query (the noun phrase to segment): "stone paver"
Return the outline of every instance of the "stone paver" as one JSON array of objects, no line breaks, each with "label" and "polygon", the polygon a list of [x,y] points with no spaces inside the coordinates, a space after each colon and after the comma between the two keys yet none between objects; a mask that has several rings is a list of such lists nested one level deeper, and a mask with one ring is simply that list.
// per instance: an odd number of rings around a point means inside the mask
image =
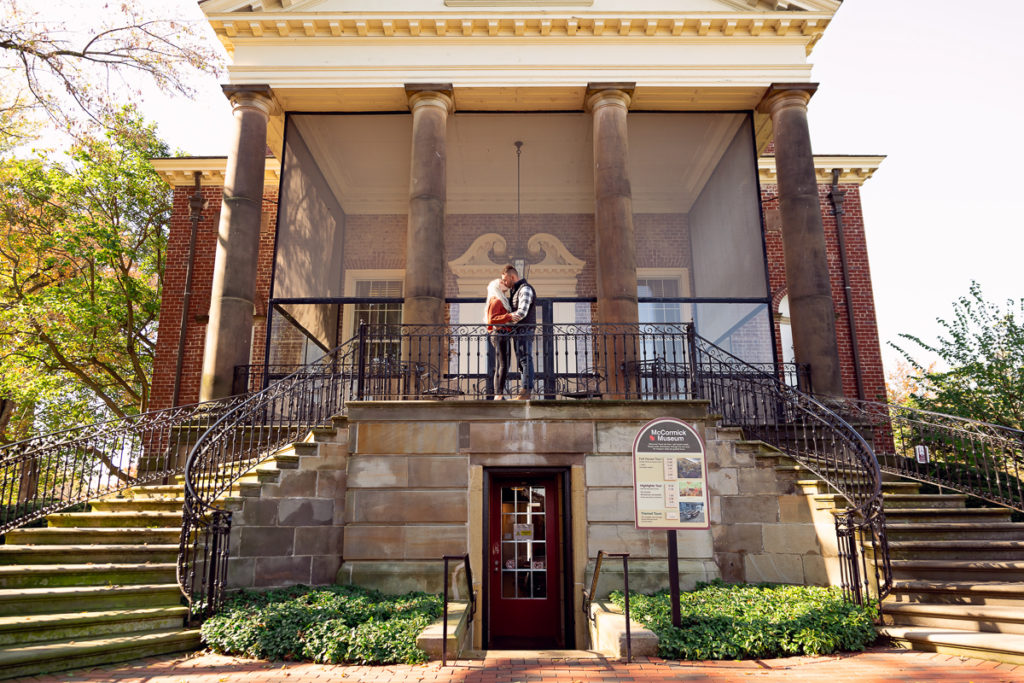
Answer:
[{"label": "stone paver", "polygon": [[63,683],[230,683],[300,683],[326,681],[397,683],[448,681],[471,683],[503,683],[545,681],[570,683],[676,681],[765,681],[849,683],[915,682],[1004,683],[1024,680],[1024,667],[955,656],[876,647],[864,653],[833,656],[721,662],[670,662],[654,658],[641,658],[629,664],[597,658],[531,657],[523,653],[507,654],[492,652],[483,660],[458,660],[442,668],[438,662],[415,666],[349,666],[255,661],[206,653],[153,657],[130,663],[20,679],[14,682]]}]

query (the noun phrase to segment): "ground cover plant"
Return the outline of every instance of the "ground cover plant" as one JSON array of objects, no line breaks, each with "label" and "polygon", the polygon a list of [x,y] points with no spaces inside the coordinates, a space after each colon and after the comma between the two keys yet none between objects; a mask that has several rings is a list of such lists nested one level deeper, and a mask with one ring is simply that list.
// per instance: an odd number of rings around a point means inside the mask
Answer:
[{"label": "ground cover plant", "polygon": [[[839,589],[809,586],[730,584],[717,580],[710,583],[698,583],[695,590],[680,595],[681,629],[672,625],[669,593],[665,590],[652,595],[630,593],[630,616],[654,631],[659,636],[659,655],[667,659],[699,660],[720,659],[745,659],[824,654],[842,651],[862,651],[876,639],[873,607],[864,607],[846,601]],[[611,594],[612,603],[623,607],[623,594],[617,590]]]},{"label": "ground cover plant", "polygon": [[271,660],[301,660],[322,663],[351,663],[370,664],[419,663],[427,660],[427,654],[417,647],[415,640],[420,631],[442,614],[442,601],[440,596],[417,592],[394,596],[353,586],[332,586],[316,588],[297,586],[268,592],[241,591],[228,597],[223,608],[202,625],[202,639],[214,652]]}]

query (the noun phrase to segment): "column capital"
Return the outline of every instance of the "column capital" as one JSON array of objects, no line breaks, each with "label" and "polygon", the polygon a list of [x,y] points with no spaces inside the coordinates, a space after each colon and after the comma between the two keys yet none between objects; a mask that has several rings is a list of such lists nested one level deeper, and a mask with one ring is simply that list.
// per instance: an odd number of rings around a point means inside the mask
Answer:
[{"label": "column capital", "polygon": [[635,90],[635,83],[592,83],[587,86],[585,98],[586,108],[591,111],[610,105],[623,107],[628,110]]},{"label": "column capital", "polygon": [[408,99],[410,111],[414,111],[421,106],[431,106],[444,109],[447,115],[454,111],[454,99],[453,88],[451,84],[406,84],[405,89]]},{"label": "column capital", "polygon": [[774,114],[778,109],[795,106],[805,108],[807,104],[818,88],[818,83],[775,83],[769,87],[757,107],[758,112]]},{"label": "column capital", "polygon": [[252,109],[260,111],[268,117],[281,113],[281,109],[269,85],[259,84],[233,85],[227,84],[222,86],[222,91],[232,104],[234,110],[245,109]]}]

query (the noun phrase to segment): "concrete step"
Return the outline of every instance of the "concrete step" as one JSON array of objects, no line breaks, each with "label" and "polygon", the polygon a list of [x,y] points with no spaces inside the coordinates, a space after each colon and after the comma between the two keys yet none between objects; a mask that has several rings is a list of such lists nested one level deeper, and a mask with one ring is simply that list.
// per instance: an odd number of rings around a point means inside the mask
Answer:
[{"label": "concrete step", "polygon": [[955,581],[968,579],[972,581],[1024,581],[1024,561],[1012,562],[969,560],[964,561],[946,560],[891,560],[891,566],[894,579],[904,579],[909,580],[918,579]]},{"label": "concrete step", "polygon": [[959,509],[925,508],[885,508],[886,523],[938,523],[961,522],[1009,522],[1011,512],[1006,508],[963,508]]},{"label": "concrete step", "polygon": [[[795,482],[804,494],[811,495],[817,494],[822,495],[834,492],[834,490],[823,480],[819,478],[809,478],[807,479],[800,479]],[[920,485],[913,482],[882,482],[883,493],[900,493],[908,495],[916,492]]]},{"label": "concrete step", "polygon": [[946,603],[960,605],[996,605],[1015,606],[1024,612],[1024,583],[989,581],[959,581],[896,580],[891,592],[882,604],[921,603]]},{"label": "concrete step", "polygon": [[0,616],[7,616],[84,611],[99,611],[180,605],[181,593],[177,583],[113,586],[74,586],[68,587],[0,589]]},{"label": "concrete step", "polygon": [[11,565],[61,564],[65,565],[114,563],[128,560],[141,563],[175,563],[180,545],[175,544],[140,544],[128,545],[124,544],[102,545],[0,545],[0,566]]},{"label": "concrete step", "polygon": [[55,513],[46,517],[48,525],[52,527],[66,527],[77,528],[84,527],[95,528],[99,527],[134,528],[164,528],[176,526],[180,527],[182,515],[180,510],[176,512],[101,512]]},{"label": "concrete step", "polygon": [[45,527],[26,529],[18,529],[7,532],[6,542],[12,544],[45,545],[72,545],[95,544],[105,545],[118,544],[162,544],[179,543],[181,532],[179,517],[178,524],[171,527],[151,528],[133,527],[135,528]]},{"label": "concrete step", "polygon": [[1008,606],[914,603],[891,604],[885,603],[882,610],[882,617],[884,625],[927,627],[993,633],[1011,633],[1024,635],[1024,612],[1018,606]]},{"label": "concrete step", "polygon": [[1014,664],[1024,664],[1024,635],[1012,634],[986,633],[974,631],[908,626],[883,626],[878,629],[881,634],[887,636],[896,642],[916,650],[971,657]]},{"label": "concrete step", "polygon": [[916,523],[911,522],[890,523],[887,515],[886,535],[890,541],[913,540],[1015,540],[1024,541],[1024,523],[1006,522],[946,522],[930,523],[926,522]]},{"label": "concrete step", "polygon": [[94,611],[60,614],[47,614],[8,616],[0,617],[0,649],[14,645],[61,640],[74,640],[119,634],[129,634],[139,632],[181,628],[188,613],[187,606],[175,606],[126,610]]},{"label": "concrete step", "polygon": [[[951,540],[934,540],[904,541],[889,541],[889,559],[926,560],[973,560],[982,559],[988,561],[997,560],[1024,561],[1024,541]],[[867,549],[874,549],[874,542],[869,542],[864,544]]]},{"label": "concrete step", "polygon": [[0,651],[0,677],[7,678],[40,674],[137,659],[156,655],[197,649],[200,645],[200,637],[198,629],[187,630],[179,628],[130,635],[110,636],[71,641],[54,641],[7,648]]},{"label": "concrete step", "polygon": [[98,586],[169,583],[176,581],[176,562],[155,564],[136,563],[85,564],[15,565],[0,566],[0,588],[37,588],[69,586]]},{"label": "concrete step", "polygon": [[184,497],[176,498],[165,497],[161,498],[110,498],[92,501],[88,504],[93,512],[177,512],[182,510],[184,503]]}]

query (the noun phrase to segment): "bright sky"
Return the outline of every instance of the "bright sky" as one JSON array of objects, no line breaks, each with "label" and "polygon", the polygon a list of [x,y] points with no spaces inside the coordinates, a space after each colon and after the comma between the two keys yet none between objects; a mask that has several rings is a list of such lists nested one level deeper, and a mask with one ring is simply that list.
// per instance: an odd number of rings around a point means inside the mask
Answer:
[{"label": "bright sky", "polygon": [[[1024,43],[1018,35],[1024,20],[1024,4],[1018,0],[988,0],[981,6],[955,0],[847,0],[811,56],[815,80],[822,83],[809,108],[812,140],[815,153],[887,155],[886,161],[861,190],[884,362],[890,370],[899,355],[884,343],[910,332],[932,341],[941,330],[934,319],[950,315],[952,302],[968,292],[971,280],[977,280],[990,301],[1024,297],[1019,271],[1024,253],[1024,173],[1020,162],[1024,159],[1024,91],[1020,70],[1024,64]],[[231,122],[230,111],[216,83],[210,81],[195,103],[150,102],[147,113],[159,122],[162,134],[175,146],[195,155],[225,155]],[[159,0],[169,10],[200,19],[202,15],[191,0]]]}]

